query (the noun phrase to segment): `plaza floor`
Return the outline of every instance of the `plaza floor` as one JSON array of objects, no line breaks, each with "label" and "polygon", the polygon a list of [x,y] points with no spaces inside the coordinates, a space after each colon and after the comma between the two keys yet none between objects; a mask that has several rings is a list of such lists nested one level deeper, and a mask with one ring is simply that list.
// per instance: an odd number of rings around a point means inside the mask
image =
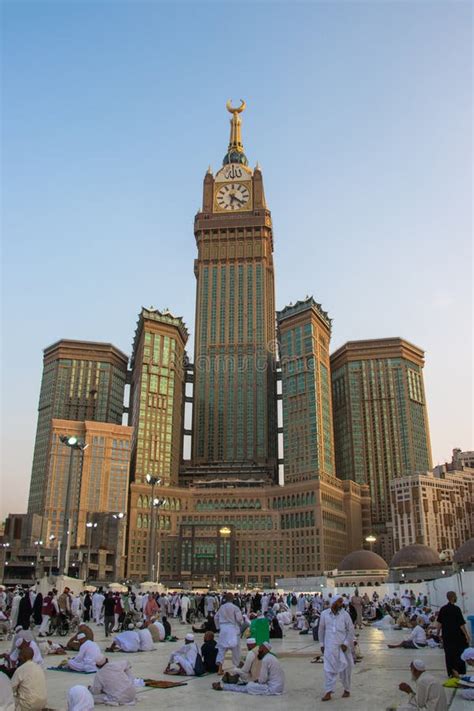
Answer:
[{"label": "plaza floor", "polygon": [[[321,664],[311,664],[310,660],[319,647],[309,636],[300,636],[296,631],[285,630],[284,640],[274,640],[274,652],[281,660],[286,676],[286,693],[279,697],[257,697],[227,692],[215,692],[210,685],[219,678],[215,675],[185,679],[188,686],[172,689],[140,689],[138,696],[137,710],[146,711],[159,708],[168,710],[199,709],[226,711],[243,711],[259,709],[263,711],[313,711],[321,706],[334,711],[382,711],[408,701],[407,696],[397,689],[401,680],[410,683],[409,662],[415,655],[425,661],[430,672],[441,679],[445,680],[444,657],[442,650],[423,649],[415,652],[401,649],[389,650],[386,642],[398,642],[405,637],[401,631],[384,632],[365,627],[360,633],[359,642],[364,659],[354,667],[351,698],[341,699],[342,689],[339,685],[331,703],[320,704],[323,688],[323,669]],[[136,677],[163,679],[174,679],[162,674],[169,656],[182,642],[156,644],[156,651],[128,655]],[[80,674],[46,671],[49,709],[65,711],[67,689],[76,684],[89,685],[92,677]],[[461,700],[459,695],[447,690],[451,711],[474,709],[474,704]],[[93,626],[98,645],[103,649],[108,645],[102,627]],[[191,627],[175,622],[172,631],[182,640]],[[47,666],[57,665],[64,657],[48,656],[46,662]],[[0,652],[7,651],[11,642],[0,642]],[[231,666],[231,658],[226,658],[226,668]],[[196,635],[196,641],[201,644],[202,635]]]}]

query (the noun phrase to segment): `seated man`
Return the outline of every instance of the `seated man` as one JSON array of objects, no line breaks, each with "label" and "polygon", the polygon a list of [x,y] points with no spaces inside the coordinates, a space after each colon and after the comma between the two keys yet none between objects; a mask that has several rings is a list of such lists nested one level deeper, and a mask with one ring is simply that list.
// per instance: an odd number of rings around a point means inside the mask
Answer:
[{"label": "seated man", "polygon": [[80,624],[78,628],[76,633],[70,638],[65,646],[66,649],[72,651],[79,651],[80,645],[78,639],[78,635],[82,633],[86,635],[87,639],[94,641],[94,634],[92,630],[88,625],[84,624]]},{"label": "seated man", "polygon": [[[185,644],[175,652],[171,654],[170,659],[164,673],[171,675],[182,675],[191,676],[195,675],[194,669],[198,652],[198,648],[194,641],[194,634],[188,633],[185,637]],[[178,667],[173,669],[172,666]]]},{"label": "seated man", "polygon": [[[150,631],[152,635],[154,641],[160,642],[164,642],[166,638],[166,633],[164,625],[157,619],[155,619],[150,626]],[[157,638],[155,638],[155,632],[152,630],[156,630]]]},{"label": "seated man", "polygon": [[67,711],[94,711],[94,700],[89,690],[85,686],[79,685],[75,685],[69,689],[67,696]]},{"label": "seated man", "polygon": [[422,626],[418,623],[421,621],[416,619],[412,619],[411,623],[413,628],[410,636],[408,640],[404,640],[398,644],[388,644],[387,646],[390,648],[397,648],[414,649],[426,647],[427,645],[426,633]]},{"label": "seated man", "polygon": [[414,711],[414,709],[436,711],[447,711],[448,707],[445,692],[441,683],[433,676],[427,673],[425,663],[421,660],[414,660],[411,662],[410,667],[412,678],[416,683],[416,690],[413,690],[409,684],[402,682],[399,686],[400,690],[410,695],[409,704],[398,707],[392,711]]},{"label": "seated man", "polygon": [[[467,666],[474,667],[474,648],[470,647],[465,649],[461,655],[461,660],[465,662]],[[466,682],[470,684],[474,684],[474,676],[470,675],[460,675],[457,671],[453,669],[453,676],[460,679],[461,685],[462,687],[462,682]],[[461,698],[468,700],[474,700],[474,688],[464,688],[460,693]]]},{"label": "seated man", "polygon": [[[147,628],[151,635],[153,643],[160,642],[160,632],[156,624],[155,618],[150,619],[144,622],[144,627]],[[162,632],[164,640],[164,629],[161,624],[163,632]]]},{"label": "seated man", "polygon": [[241,681],[246,683],[250,681],[257,681],[259,676],[261,665],[261,660],[258,659],[258,650],[255,638],[250,637],[246,640],[247,648],[247,653],[244,662],[239,665],[239,667],[234,667],[230,673],[225,673],[222,680],[226,683],[235,683]]},{"label": "seated man", "polygon": [[43,669],[37,664],[33,663],[33,650],[28,645],[24,645],[21,649],[20,654],[20,663],[14,674],[11,681],[12,689],[15,700],[15,708],[24,711],[39,711],[47,706],[47,695],[45,675]]},{"label": "seated man", "polygon": [[13,694],[10,680],[6,674],[0,672],[0,708],[3,711],[15,711],[15,706]]},{"label": "seated man", "polygon": [[218,666],[216,661],[218,652],[217,644],[214,638],[214,633],[211,631],[207,631],[204,635],[204,642],[201,647],[201,654],[204,666],[206,672],[211,673],[217,673],[218,669]]},{"label": "seated man", "polygon": [[109,662],[107,658],[103,655],[95,662],[98,670],[94,678],[93,684],[89,688],[96,704],[106,703],[107,704],[132,705],[136,699],[136,689],[134,683],[134,677],[131,671],[131,666],[128,660],[124,659],[113,662]]},{"label": "seated man", "polygon": [[20,653],[22,648],[28,646],[32,649],[33,653],[33,662],[43,667],[44,667],[44,661],[41,653],[36,641],[32,640],[27,640],[20,637],[16,642],[16,648],[10,655],[10,661],[16,666],[19,659]]},{"label": "seated man", "polygon": [[111,652],[119,651],[133,653],[140,651],[140,637],[133,624],[129,624],[129,629],[116,635],[110,647],[105,650]]},{"label": "seated man", "polygon": [[139,650],[143,652],[146,651],[152,651],[155,649],[153,645],[153,639],[150,631],[148,627],[144,627],[137,630],[139,637],[140,642],[140,646]]},{"label": "seated man", "polygon": [[80,646],[78,654],[74,657],[68,660],[66,660],[60,665],[68,668],[74,671],[90,673],[96,672],[96,660],[102,656],[99,646],[93,641],[88,639],[84,633],[79,633],[77,639],[79,640]]},{"label": "seated man", "polygon": [[259,646],[258,658],[262,660],[260,672],[257,682],[249,682],[246,684],[230,684],[222,682],[217,682],[212,685],[213,690],[224,690],[251,694],[252,695],[279,695],[283,693],[284,689],[284,673],[280,663],[273,654],[270,653],[272,647],[269,642],[265,642]]}]

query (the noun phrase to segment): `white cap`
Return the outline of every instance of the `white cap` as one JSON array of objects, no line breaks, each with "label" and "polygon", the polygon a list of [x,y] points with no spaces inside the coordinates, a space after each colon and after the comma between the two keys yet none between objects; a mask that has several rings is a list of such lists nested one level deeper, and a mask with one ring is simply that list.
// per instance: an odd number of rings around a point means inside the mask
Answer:
[{"label": "white cap", "polygon": [[256,639],[252,637],[248,637],[246,641],[247,644],[256,644]]},{"label": "white cap", "polygon": [[17,625],[15,628],[15,632],[19,632],[19,631],[23,630],[23,629],[22,625]]},{"label": "white cap", "polygon": [[270,642],[268,641],[264,641],[266,642],[262,642],[262,646],[266,647],[269,651],[272,649],[272,646]]},{"label": "white cap", "polygon": [[189,633],[185,635],[185,640],[190,641],[194,641],[194,635],[191,633]]},{"label": "white cap", "polygon": [[412,666],[418,671],[424,671],[426,670],[426,666],[425,662],[419,659],[416,659],[412,661]]},{"label": "white cap", "polygon": [[474,660],[474,649],[473,647],[469,647],[464,650],[461,656],[461,658],[464,662],[469,661]]},{"label": "white cap", "polygon": [[131,630],[133,630],[135,628],[134,624],[129,623],[131,624],[128,625],[128,629]]},{"label": "white cap", "polygon": [[339,594],[335,594],[331,599],[331,605],[335,603],[337,601],[344,598],[343,597],[343,596]]},{"label": "white cap", "polygon": [[101,654],[100,656],[96,658],[96,666],[103,666],[107,661],[107,659],[105,655]]},{"label": "white cap", "polygon": [[78,640],[80,640],[86,638],[86,635],[83,633],[79,633],[76,638]]}]

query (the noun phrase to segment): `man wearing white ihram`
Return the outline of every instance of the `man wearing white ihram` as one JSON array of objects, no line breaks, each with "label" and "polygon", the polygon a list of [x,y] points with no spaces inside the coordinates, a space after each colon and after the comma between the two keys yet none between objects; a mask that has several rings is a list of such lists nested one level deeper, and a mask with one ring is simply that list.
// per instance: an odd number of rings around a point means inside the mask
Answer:
[{"label": "man wearing white ihram", "polygon": [[218,644],[218,652],[216,660],[218,667],[218,674],[222,675],[223,672],[222,667],[226,651],[229,649],[232,651],[232,660],[234,667],[238,666],[240,659],[240,632],[243,619],[241,611],[233,602],[234,597],[232,593],[226,593],[226,601],[219,609],[215,615],[214,620],[216,627],[219,631]]},{"label": "man wearing white ihram", "polygon": [[330,701],[335,689],[338,674],[344,687],[343,698],[350,697],[351,672],[354,664],[352,650],[355,639],[355,631],[350,615],[343,608],[343,598],[339,594],[333,597],[331,607],[325,610],[321,614],[318,633],[321,646],[321,651],[324,655],[325,693],[321,700]]},{"label": "man wearing white ihram", "polygon": [[217,682],[212,684],[212,688],[217,691],[228,691],[242,693],[246,693],[252,695],[283,695],[285,679],[283,670],[280,663],[276,657],[270,653],[272,646],[269,642],[265,642],[260,645],[258,653],[258,659],[262,661],[258,681],[254,682],[251,681],[246,684],[240,684]]}]

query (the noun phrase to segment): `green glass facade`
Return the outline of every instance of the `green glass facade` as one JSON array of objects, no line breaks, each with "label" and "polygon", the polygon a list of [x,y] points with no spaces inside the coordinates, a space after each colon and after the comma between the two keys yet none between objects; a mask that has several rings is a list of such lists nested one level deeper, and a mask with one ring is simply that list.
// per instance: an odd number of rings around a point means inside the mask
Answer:
[{"label": "green glass facade", "polygon": [[343,356],[339,356],[332,373],[336,469],[339,477],[368,484],[371,490],[373,521],[381,523],[390,521],[390,479],[425,471],[431,468],[431,455],[426,405],[421,365],[405,357],[400,352],[400,357],[348,358],[349,362],[341,363]]}]

